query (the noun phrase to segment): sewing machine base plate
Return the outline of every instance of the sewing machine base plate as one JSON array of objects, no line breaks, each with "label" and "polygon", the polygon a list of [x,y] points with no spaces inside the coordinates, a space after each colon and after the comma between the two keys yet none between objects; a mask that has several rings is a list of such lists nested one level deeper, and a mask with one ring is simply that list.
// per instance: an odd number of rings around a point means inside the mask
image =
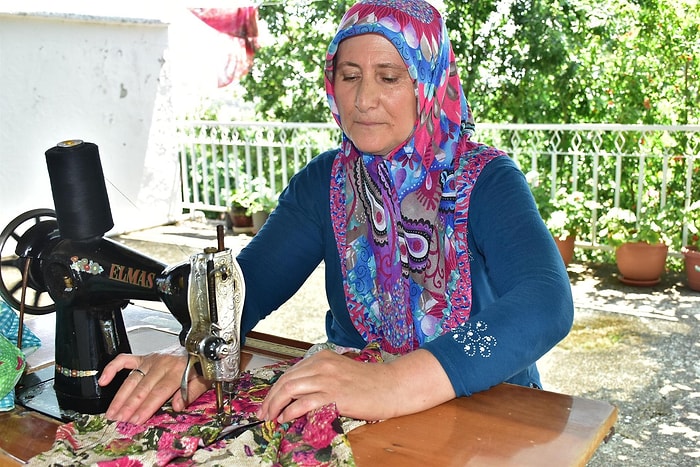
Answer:
[{"label": "sewing machine base plate", "polygon": [[54,368],[51,366],[30,374],[25,374],[16,388],[15,397],[16,404],[17,404],[50,417],[59,420],[66,421],[70,421],[78,418],[82,414],[69,410],[65,410],[60,408],[53,385],[53,380]]}]

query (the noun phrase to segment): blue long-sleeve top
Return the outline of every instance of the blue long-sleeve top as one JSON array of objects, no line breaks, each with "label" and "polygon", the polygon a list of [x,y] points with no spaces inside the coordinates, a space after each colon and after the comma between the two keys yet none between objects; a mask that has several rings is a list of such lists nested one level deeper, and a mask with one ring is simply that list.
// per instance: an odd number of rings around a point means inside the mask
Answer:
[{"label": "blue long-sleeve top", "polygon": [[[505,381],[526,386],[541,387],[536,361],[568,334],[573,320],[573,303],[568,276],[553,239],[539,215],[524,175],[509,157],[497,157],[483,169],[472,191],[468,223],[468,240],[472,280],[472,308],[469,321],[462,327],[446,333],[422,346],[436,357],[449,377],[457,396],[471,395]],[[346,304],[339,256],[331,223],[329,194],[331,165],[337,149],[319,155],[293,177],[280,197],[278,205],[262,228],[237,257],[245,278],[246,294],[241,329],[244,336],[262,319],[292,297],[321,261],[325,261],[325,288],[330,309],[326,316],[326,332],[329,341],[339,345],[360,348],[366,345],[350,320]]]}]

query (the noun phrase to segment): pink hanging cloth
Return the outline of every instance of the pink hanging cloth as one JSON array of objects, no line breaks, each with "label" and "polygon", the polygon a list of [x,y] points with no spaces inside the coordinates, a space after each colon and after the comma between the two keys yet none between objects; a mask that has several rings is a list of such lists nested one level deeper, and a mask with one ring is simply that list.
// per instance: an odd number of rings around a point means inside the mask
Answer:
[{"label": "pink hanging cloth", "polygon": [[233,8],[191,8],[190,11],[202,21],[219,32],[229,37],[231,42],[231,46],[227,53],[226,64],[218,79],[218,87],[224,87],[241,78],[251,69],[255,52],[258,47],[257,6],[252,6]]}]

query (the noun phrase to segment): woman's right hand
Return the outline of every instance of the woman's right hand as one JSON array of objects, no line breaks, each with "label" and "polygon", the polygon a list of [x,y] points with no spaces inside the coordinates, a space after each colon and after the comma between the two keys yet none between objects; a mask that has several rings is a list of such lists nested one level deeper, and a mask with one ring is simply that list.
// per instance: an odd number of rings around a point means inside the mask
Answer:
[{"label": "woman's right hand", "polygon": [[188,402],[183,401],[180,391],[181,382],[187,361],[187,355],[179,345],[176,349],[145,355],[120,354],[105,367],[98,381],[100,387],[109,384],[117,373],[124,369],[135,370],[125,379],[106,412],[107,419],[141,424],[147,420],[171,398],[174,411],[182,411],[189,401],[193,401],[210,387],[209,383],[195,372],[191,371],[188,386]]}]

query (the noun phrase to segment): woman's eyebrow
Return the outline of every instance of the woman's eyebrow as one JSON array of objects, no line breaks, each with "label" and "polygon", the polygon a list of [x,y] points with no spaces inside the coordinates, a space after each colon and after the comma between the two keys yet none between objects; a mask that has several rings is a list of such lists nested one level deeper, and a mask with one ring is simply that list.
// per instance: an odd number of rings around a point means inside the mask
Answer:
[{"label": "woman's eyebrow", "polygon": [[353,67],[360,68],[360,65],[356,63],[349,61],[346,60],[344,61],[339,62],[336,64],[336,68],[345,67]]},{"label": "woman's eyebrow", "polygon": [[[374,68],[393,69],[405,69],[405,65],[402,63],[386,62],[383,62],[375,64]],[[335,66],[338,68],[344,67],[348,67],[361,68],[361,65],[351,61],[345,60],[340,62]]]}]

